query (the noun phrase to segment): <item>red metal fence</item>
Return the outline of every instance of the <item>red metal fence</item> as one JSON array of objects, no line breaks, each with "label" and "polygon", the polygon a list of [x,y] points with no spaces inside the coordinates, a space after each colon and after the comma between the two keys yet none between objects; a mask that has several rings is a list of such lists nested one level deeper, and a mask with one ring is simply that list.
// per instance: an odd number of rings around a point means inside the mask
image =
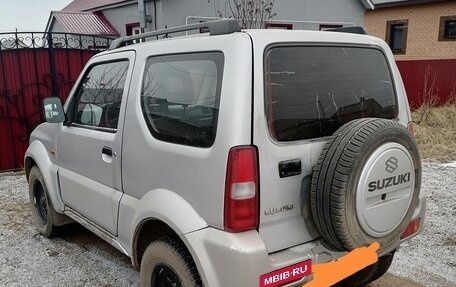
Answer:
[{"label": "red metal fence", "polygon": [[[431,60],[409,61],[396,61],[406,88],[408,99],[412,109],[416,109],[424,103],[431,101],[436,105],[442,105],[451,99],[456,101],[456,59],[449,59],[451,60]],[[455,52],[455,58],[456,58],[456,50]]]},{"label": "red metal fence", "polygon": [[29,135],[37,125],[43,121],[42,108],[42,102],[45,97],[58,96],[64,101],[78,76],[85,64],[94,54],[107,47],[110,40],[94,36],[92,41],[85,36],[81,35],[36,33],[40,37],[35,37],[34,33],[29,33],[27,37],[17,33],[8,34],[2,33],[0,37],[0,171],[22,168],[23,162],[23,157],[28,145]]},{"label": "red metal fence", "polygon": [[[110,39],[91,36],[64,34],[31,33],[27,36],[16,33],[7,34],[3,33],[0,37],[0,171],[21,168],[23,164],[23,156],[27,148],[30,133],[42,120],[42,101],[45,97],[58,96],[65,101],[72,86],[88,59],[96,53],[104,49],[109,45]],[[456,97],[456,59],[452,60],[408,61],[397,61],[403,79],[412,108],[417,108],[431,96],[431,100],[437,97],[437,104],[444,104],[450,97]]]}]

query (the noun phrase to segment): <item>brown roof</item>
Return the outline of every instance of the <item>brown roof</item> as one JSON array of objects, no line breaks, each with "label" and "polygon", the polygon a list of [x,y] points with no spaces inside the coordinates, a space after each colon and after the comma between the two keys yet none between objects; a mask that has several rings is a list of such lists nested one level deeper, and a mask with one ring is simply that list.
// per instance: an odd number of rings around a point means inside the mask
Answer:
[{"label": "brown roof", "polygon": [[376,9],[379,8],[395,7],[398,6],[413,5],[424,4],[441,2],[448,1],[456,1],[454,0],[372,0],[373,3]]},{"label": "brown roof", "polygon": [[91,10],[99,10],[98,8],[114,4],[115,4],[132,1],[130,0],[73,0],[72,2],[62,9],[62,11],[73,12],[79,12]]},{"label": "brown roof", "polygon": [[91,35],[119,36],[119,32],[115,29],[102,13],[103,12],[73,12],[51,11],[50,21],[57,21],[63,28],[64,32],[69,33]]}]

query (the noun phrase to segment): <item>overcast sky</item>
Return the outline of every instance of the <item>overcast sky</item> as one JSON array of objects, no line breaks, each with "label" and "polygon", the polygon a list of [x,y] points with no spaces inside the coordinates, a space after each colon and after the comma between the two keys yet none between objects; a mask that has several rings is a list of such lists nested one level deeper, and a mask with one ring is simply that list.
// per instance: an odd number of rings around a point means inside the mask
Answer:
[{"label": "overcast sky", "polygon": [[0,32],[6,32],[13,31],[17,28],[20,31],[44,31],[50,14],[50,10],[60,10],[73,0],[0,0]]}]

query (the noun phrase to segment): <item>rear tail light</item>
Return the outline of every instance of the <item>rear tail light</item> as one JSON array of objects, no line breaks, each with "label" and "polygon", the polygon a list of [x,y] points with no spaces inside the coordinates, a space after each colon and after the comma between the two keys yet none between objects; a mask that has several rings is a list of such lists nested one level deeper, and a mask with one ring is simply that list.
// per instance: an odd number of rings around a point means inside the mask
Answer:
[{"label": "rear tail light", "polygon": [[407,129],[412,136],[414,136],[415,123],[413,122],[409,122],[407,126]]},{"label": "rear tail light", "polygon": [[421,220],[422,219],[418,218],[409,223],[409,224],[401,236],[401,239],[404,239],[416,233],[420,228]]},{"label": "rear tail light", "polygon": [[225,189],[224,218],[224,229],[231,232],[239,232],[256,229],[258,225],[258,159],[256,147],[248,146],[241,146],[232,148],[229,153],[227,167]]}]

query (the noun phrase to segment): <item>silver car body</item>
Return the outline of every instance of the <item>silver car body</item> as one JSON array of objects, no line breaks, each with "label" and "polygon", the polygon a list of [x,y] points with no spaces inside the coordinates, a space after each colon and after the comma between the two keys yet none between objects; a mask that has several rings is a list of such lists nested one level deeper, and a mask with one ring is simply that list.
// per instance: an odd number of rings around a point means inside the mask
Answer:
[{"label": "silver car body", "polygon": [[[257,286],[260,275],[309,259],[314,263],[328,262],[345,254],[326,249],[314,226],[306,202],[302,202],[301,186],[303,181],[308,179],[326,140],[322,138],[286,143],[276,141],[269,136],[264,106],[264,54],[267,47],[275,43],[289,43],[335,45],[353,45],[378,48],[385,54],[392,73],[399,112],[397,120],[405,126],[411,121],[410,112],[404,87],[392,54],[386,43],[374,37],[344,33],[301,31],[250,31],[216,36],[193,36],[142,43],[101,53],[91,59],[72,90],[65,106],[66,111],[86,70],[93,64],[122,58],[129,60],[129,65],[117,130],[111,132],[88,129],[80,126],[44,123],[32,133],[26,160],[35,162],[43,174],[54,209],[78,221],[130,257],[135,262],[134,240],[139,226],[150,218],[165,223],[181,238],[192,255],[205,286]],[[209,149],[180,145],[157,140],[150,133],[142,116],[140,100],[141,86],[146,61],[149,56],[199,52],[222,51],[225,59],[217,132],[214,143]],[[258,148],[260,167],[260,214],[258,230],[236,233],[223,231],[224,189],[228,151],[234,146],[254,144]],[[292,159],[301,159],[303,172],[298,176],[280,179],[277,173],[277,163]],[[424,218],[425,198],[423,191],[413,218]],[[112,157],[101,154],[104,147],[112,148]]]}]

